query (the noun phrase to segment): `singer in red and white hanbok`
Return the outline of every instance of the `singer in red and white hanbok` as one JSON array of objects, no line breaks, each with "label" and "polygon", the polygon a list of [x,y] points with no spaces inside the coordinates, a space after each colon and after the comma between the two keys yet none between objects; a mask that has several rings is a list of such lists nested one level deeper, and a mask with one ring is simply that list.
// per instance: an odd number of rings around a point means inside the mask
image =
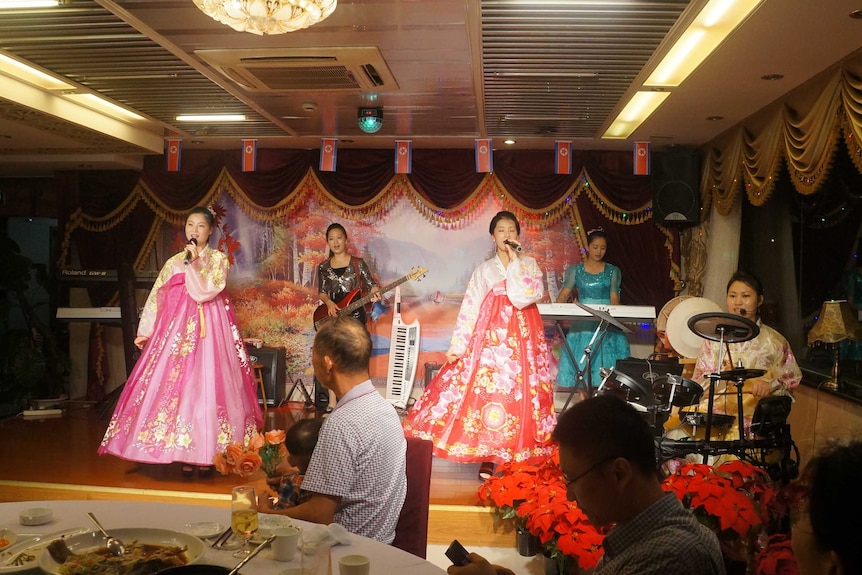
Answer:
[{"label": "singer in red and white hanbok", "polygon": [[[460,309],[445,366],[441,369],[409,411],[404,422],[405,433],[409,436],[432,440],[436,456],[464,463],[470,462],[499,463],[540,459],[551,454],[550,437],[556,421],[553,400],[554,381],[551,375],[548,350],[542,321],[536,305],[544,296],[543,275],[534,258],[517,253],[504,241],[518,234],[499,238],[493,220],[491,228],[498,250],[494,258],[479,265],[472,274]],[[502,220],[518,222],[508,211]]]}]

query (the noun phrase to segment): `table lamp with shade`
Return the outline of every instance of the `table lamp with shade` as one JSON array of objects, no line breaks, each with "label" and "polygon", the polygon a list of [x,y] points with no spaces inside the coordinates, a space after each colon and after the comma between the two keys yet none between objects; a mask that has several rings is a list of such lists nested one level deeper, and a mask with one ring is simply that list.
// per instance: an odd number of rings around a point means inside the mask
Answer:
[{"label": "table lamp with shade", "polygon": [[839,348],[838,343],[846,339],[862,339],[862,327],[846,300],[830,300],[823,303],[819,318],[808,334],[808,345],[811,346],[817,343],[831,344],[833,348],[833,362],[831,379],[823,384],[826,389],[837,390],[838,386],[839,366]]}]

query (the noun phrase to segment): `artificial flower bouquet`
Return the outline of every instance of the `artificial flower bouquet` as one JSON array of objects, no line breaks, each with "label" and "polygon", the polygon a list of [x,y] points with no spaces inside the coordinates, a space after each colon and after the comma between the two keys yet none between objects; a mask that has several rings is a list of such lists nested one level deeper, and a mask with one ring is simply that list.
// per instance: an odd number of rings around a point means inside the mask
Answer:
[{"label": "artificial flower bouquet", "polygon": [[256,432],[244,443],[233,443],[227,446],[224,452],[216,455],[213,460],[214,467],[223,475],[233,473],[242,477],[248,477],[261,468],[268,477],[280,476],[279,464],[285,460],[287,451],[284,445],[285,435],[285,430],[271,430],[264,433]]}]

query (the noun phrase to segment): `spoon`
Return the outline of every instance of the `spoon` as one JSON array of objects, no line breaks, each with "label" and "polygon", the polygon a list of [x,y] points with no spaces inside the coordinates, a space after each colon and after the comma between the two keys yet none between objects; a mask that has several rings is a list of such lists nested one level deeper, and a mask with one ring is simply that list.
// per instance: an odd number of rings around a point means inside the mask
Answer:
[{"label": "spoon", "polygon": [[102,535],[107,539],[106,544],[106,548],[111,555],[117,557],[122,556],[125,552],[125,547],[122,541],[113,537],[108,534],[92,512],[87,512],[88,516],[98,528]]},{"label": "spoon", "polygon": [[227,575],[237,575],[238,571],[242,567],[251,559],[256,555],[267,545],[274,541],[276,537],[275,535],[272,535],[266,539],[259,545],[254,549],[235,566]]}]

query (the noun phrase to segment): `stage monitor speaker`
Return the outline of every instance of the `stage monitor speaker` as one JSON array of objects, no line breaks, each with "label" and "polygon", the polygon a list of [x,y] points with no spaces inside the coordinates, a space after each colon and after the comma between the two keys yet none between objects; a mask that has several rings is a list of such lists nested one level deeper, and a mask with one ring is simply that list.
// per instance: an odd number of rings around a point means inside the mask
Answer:
[{"label": "stage monitor speaker", "polygon": [[699,157],[694,151],[673,151],[652,153],[651,163],[653,202],[653,216],[656,222],[665,225],[679,225],[698,224],[700,220],[700,180]]},{"label": "stage monitor speaker", "polygon": [[[247,351],[252,364],[258,363],[263,365],[263,377],[264,389],[268,406],[279,405],[284,397],[286,390],[286,349],[282,347],[274,348],[264,347],[260,348],[248,347]],[[258,386],[258,399],[261,404],[263,401],[260,395],[260,390]]]}]

